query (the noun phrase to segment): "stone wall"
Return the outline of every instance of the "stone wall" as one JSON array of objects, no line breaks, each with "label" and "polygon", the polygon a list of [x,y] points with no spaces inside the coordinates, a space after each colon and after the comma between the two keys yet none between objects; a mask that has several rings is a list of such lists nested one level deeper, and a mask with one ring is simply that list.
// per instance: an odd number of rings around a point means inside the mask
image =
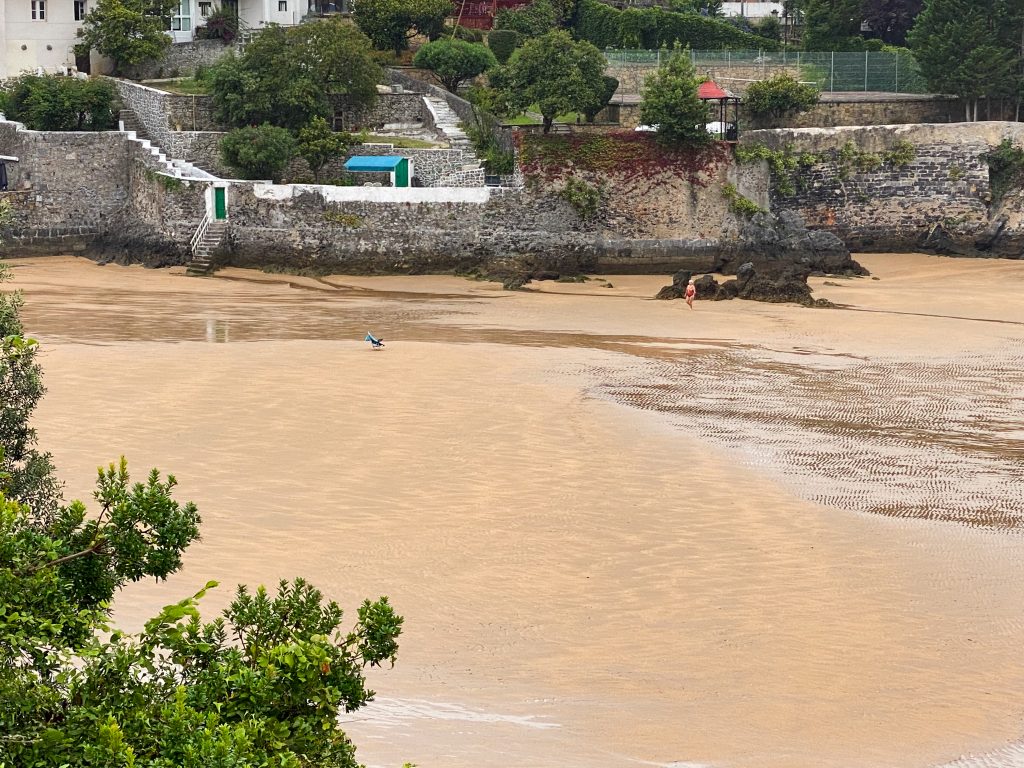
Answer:
[{"label": "stone wall", "polygon": [[159,60],[151,61],[132,67],[127,74],[134,79],[139,80],[193,76],[199,67],[210,67],[234,47],[217,40],[196,40],[188,43],[173,43]]},{"label": "stone wall", "polygon": [[[779,73],[786,73],[796,78],[801,78],[801,71],[796,67],[744,65],[729,66],[725,62],[717,64],[698,63],[697,73],[710,78],[723,87],[741,96],[751,83],[765,79]],[[657,70],[657,65],[653,63],[625,63],[613,62],[608,64],[605,73],[619,80],[618,94],[638,94],[642,92],[646,78]]]},{"label": "stone wall", "polygon": [[[790,145],[794,153],[811,153],[829,158],[795,174],[795,195],[779,194],[775,180],[771,200],[772,210],[791,210],[801,214],[810,228],[834,232],[854,251],[908,251],[934,247],[966,255],[982,253],[1021,257],[1024,233],[1019,227],[1004,227],[995,238],[989,236],[993,222],[988,165],[983,156],[1007,137],[1019,146],[1024,144],[1024,123],[987,122],[979,123],[776,130],[748,132],[741,136],[741,145],[762,144],[779,151]],[[902,168],[886,164],[872,171],[859,171],[855,164],[843,163],[838,154],[849,142],[860,152],[884,153],[901,140],[914,146],[914,159]],[[935,240],[936,226],[942,235]]]}]

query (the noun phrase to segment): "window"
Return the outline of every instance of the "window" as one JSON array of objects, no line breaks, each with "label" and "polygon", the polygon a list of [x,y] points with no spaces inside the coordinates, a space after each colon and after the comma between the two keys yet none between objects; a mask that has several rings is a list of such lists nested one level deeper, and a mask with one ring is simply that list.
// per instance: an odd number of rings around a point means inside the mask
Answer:
[{"label": "window", "polygon": [[31,16],[32,20],[45,20],[45,0],[31,0]]},{"label": "window", "polygon": [[86,15],[86,0],[74,0],[74,17],[75,21],[83,21]]},{"label": "window", "polygon": [[288,8],[287,7],[287,0],[278,0],[278,12],[287,12]]},{"label": "window", "polygon": [[175,15],[172,19],[172,23],[171,27],[172,31],[186,31],[190,32],[192,30],[191,17],[191,0],[180,0],[179,6]]},{"label": "window", "polygon": [[206,19],[210,14],[212,10],[212,2],[208,2],[203,0],[201,0],[198,4],[200,16]]}]

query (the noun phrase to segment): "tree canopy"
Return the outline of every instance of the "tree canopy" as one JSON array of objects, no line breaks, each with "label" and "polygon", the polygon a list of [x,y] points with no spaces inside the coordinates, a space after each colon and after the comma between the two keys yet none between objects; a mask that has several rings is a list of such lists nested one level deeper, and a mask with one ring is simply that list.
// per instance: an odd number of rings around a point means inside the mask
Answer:
[{"label": "tree canopy", "polygon": [[507,65],[495,71],[495,76],[492,80],[510,111],[519,112],[534,104],[543,118],[544,132],[548,132],[556,115],[577,111],[583,111],[602,98],[605,88],[603,77],[605,61],[600,51],[588,42],[574,40],[564,30],[554,30],[544,35],[527,41],[513,53]]},{"label": "tree canopy", "polygon": [[42,131],[106,131],[116,127],[115,106],[117,100],[115,88],[109,80],[98,78],[81,79],[51,75],[34,75],[26,74],[9,81],[4,88],[6,95],[6,115],[10,118],[22,122],[30,129]]},{"label": "tree canopy", "polygon": [[344,157],[352,145],[356,143],[356,139],[350,133],[333,131],[325,119],[317,117],[298,132],[297,141],[297,151],[307,163],[314,177],[314,182],[319,183],[320,173],[324,166],[333,159]]},{"label": "tree canopy", "polygon": [[114,74],[123,74],[125,67],[156,59],[163,55],[172,41],[167,33],[172,15],[178,4],[178,0],[98,0],[95,6],[85,17],[82,27],[82,43],[114,61]]},{"label": "tree canopy", "polygon": [[457,92],[459,85],[465,81],[477,76],[497,65],[497,61],[491,50],[482,44],[468,42],[456,39],[446,39],[427,43],[418,50],[412,63],[417,67],[430,70],[446,89],[453,93]]},{"label": "tree canopy", "polygon": [[550,0],[535,0],[531,3],[515,9],[500,9],[495,18],[495,29],[516,31],[522,38],[531,38],[543,35],[559,26],[562,20],[557,9]]},{"label": "tree canopy", "polygon": [[763,119],[780,117],[805,111],[817,104],[820,92],[813,86],[803,84],[787,73],[783,72],[767,79],[750,84],[743,98],[744,109],[753,117]]},{"label": "tree canopy", "polygon": [[358,107],[371,105],[377,97],[376,85],[384,76],[374,58],[369,40],[352,26],[336,18],[289,28],[270,26],[247,45],[240,56],[227,55],[209,73],[214,106],[218,119],[231,126],[252,126],[266,123],[295,131],[306,125],[315,117],[332,118],[334,109],[331,97],[342,97],[348,106]]},{"label": "tree canopy", "polygon": [[[221,617],[204,623],[197,603],[215,583],[163,609],[136,635],[110,629],[110,600],[123,585],[149,578],[163,579],[181,568],[183,551],[199,536],[200,517],[195,505],[174,499],[175,479],[153,470],[145,482],[131,483],[125,460],[99,470],[95,498],[100,509],[89,515],[84,504],[25,493],[25,441],[29,416],[41,392],[34,355],[38,344],[22,335],[17,294],[0,294],[0,380],[3,427],[0,431],[0,706],[0,765],[40,768],[358,768],[353,745],[337,724],[339,710],[353,711],[373,699],[364,676],[365,668],[395,661],[403,620],[384,597],[361,604],[350,630],[342,630],[342,609],[305,580],[281,581],[275,593],[241,587]],[[0,231],[11,209],[0,201]],[[6,459],[13,447],[23,459]]]},{"label": "tree canopy", "polygon": [[377,49],[393,51],[396,56],[408,48],[410,40],[417,35],[423,35],[434,41],[440,34],[446,18],[451,15],[454,8],[450,0],[356,0],[353,10],[353,17],[358,27],[372,42]]},{"label": "tree canopy", "polygon": [[706,128],[709,112],[707,104],[698,98],[697,92],[702,80],[697,74],[690,59],[689,51],[678,49],[647,79],[643,87],[640,118],[643,124],[657,127],[657,139],[663,143],[685,146],[698,146],[710,143],[711,137]]},{"label": "tree canopy", "polygon": [[[243,178],[252,179],[269,179],[277,183],[282,179],[284,172],[296,151],[296,138],[286,129],[265,124],[261,126],[240,128],[229,132],[221,140],[220,148],[222,158],[225,163],[238,171]],[[325,122],[322,118],[313,118]]]},{"label": "tree canopy", "polygon": [[926,0],[925,7],[907,38],[930,88],[936,92],[956,94],[974,105],[968,116],[977,119],[977,101],[982,98],[1008,98],[1020,103],[1024,89],[1024,6],[1013,0]]}]

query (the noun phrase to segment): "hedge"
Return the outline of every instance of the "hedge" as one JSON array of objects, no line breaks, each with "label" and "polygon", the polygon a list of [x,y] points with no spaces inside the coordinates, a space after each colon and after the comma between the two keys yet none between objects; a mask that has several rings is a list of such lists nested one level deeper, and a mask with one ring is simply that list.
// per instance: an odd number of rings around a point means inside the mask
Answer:
[{"label": "hedge", "polygon": [[734,49],[739,50],[779,50],[781,44],[740,30],[724,21],[695,14],[666,11],[659,7],[619,10],[596,0],[580,0],[575,23],[576,37],[590,42],[599,48],[655,49],[673,46],[676,42],[696,50]]}]

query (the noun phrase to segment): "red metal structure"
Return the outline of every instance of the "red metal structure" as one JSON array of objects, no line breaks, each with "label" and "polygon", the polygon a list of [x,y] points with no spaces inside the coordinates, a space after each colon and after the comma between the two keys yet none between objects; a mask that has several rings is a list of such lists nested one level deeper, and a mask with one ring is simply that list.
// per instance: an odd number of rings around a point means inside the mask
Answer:
[{"label": "red metal structure", "polygon": [[493,26],[495,17],[500,10],[514,10],[530,4],[531,0],[462,0],[461,5],[456,5],[458,11],[455,15],[460,25],[467,28],[490,30]]},{"label": "red metal structure", "polygon": [[[738,123],[740,98],[729,94],[711,80],[705,80],[698,88],[698,98],[707,102],[718,102],[717,110],[712,109],[712,115],[717,119],[708,124],[708,130],[721,141],[735,142],[738,138]],[[732,114],[730,119],[730,106]]]}]

